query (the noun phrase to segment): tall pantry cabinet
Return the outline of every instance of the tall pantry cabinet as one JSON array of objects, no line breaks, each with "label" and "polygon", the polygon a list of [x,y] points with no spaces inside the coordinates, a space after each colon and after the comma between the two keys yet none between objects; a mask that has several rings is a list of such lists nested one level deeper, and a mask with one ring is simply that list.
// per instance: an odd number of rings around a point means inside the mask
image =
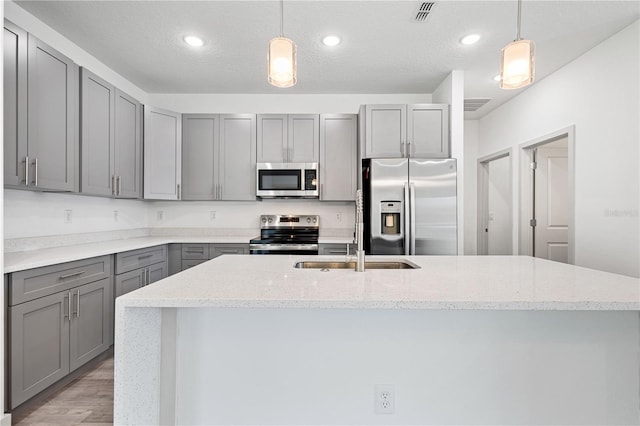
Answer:
[{"label": "tall pantry cabinet", "polygon": [[5,21],[3,62],[4,72],[3,90],[4,114],[4,155],[5,183],[6,187],[62,191],[77,191],[78,183],[77,173],[78,153],[76,146],[78,127],[77,119],[78,67],[72,60],[8,21]]}]

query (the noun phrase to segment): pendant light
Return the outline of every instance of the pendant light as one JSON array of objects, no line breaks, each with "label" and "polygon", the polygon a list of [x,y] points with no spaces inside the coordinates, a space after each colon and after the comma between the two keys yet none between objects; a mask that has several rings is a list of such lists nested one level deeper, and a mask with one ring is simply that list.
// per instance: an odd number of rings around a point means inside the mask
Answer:
[{"label": "pendant light", "polygon": [[535,67],[534,60],[534,42],[530,40],[523,40],[520,35],[521,19],[521,10],[522,0],[518,0],[517,25],[517,32],[516,39],[502,49],[500,69],[500,88],[505,89],[517,89],[531,84],[534,80],[534,71]]},{"label": "pendant light", "polygon": [[281,0],[281,15],[280,36],[272,39],[269,43],[268,58],[268,82],[274,86],[284,88],[292,87],[296,84],[297,80],[296,45],[292,40],[284,37],[283,30],[283,0]]}]

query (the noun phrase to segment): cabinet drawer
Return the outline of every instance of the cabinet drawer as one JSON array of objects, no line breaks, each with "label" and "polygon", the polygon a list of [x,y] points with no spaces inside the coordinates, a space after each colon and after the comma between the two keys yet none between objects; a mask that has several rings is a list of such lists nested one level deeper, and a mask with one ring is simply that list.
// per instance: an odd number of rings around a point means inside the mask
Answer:
[{"label": "cabinet drawer", "polygon": [[111,256],[103,256],[87,259],[16,272],[11,275],[9,290],[9,305],[11,306],[69,289],[74,287],[107,278],[111,276]]},{"label": "cabinet drawer", "polygon": [[182,260],[194,260],[198,259],[207,260],[209,255],[209,244],[182,244]]},{"label": "cabinet drawer", "polygon": [[227,254],[249,254],[249,244],[210,244],[209,258],[212,259],[219,256]]},{"label": "cabinet drawer", "polygon": [[203,260],[197,259],[198,260],[195,259],[191,260],[183,260],[182,263],[182,270],[185,270],[192,267],[205,262],[208,259]]},{"label": "cabinet drawer", "polygon": [[355,244],[337,244],[332,243],[328,244],[319,244],[319,255],[347,255],[347,246],[350,255],[354,255],[356,250]]},{"label": "cabinet drawer", "polygon": [[167,260],[167,245],[161,245],[153,247],[135,250],[119,253],[116,256],[116,274],[127,272]]}]

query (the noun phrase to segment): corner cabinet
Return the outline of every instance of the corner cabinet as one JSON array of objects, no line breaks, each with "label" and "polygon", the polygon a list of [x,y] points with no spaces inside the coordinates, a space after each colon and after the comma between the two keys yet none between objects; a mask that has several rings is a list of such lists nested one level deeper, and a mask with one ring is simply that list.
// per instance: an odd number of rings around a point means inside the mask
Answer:
[{"label": "corner cabinet", "polygon": [[449,122],[448,105],[442,104],[419,104],[407,105],[402,104],[398,105],[364,105],[360,112],[360,119],[364,121],[364,147],[363,158],[400,158],[404,157],[427,158],[446,158],[450,157],[449,136]]},{"label": "corner cabinet", "polygon": [[321,114],[320,119],[320,161],[319,165],[320,193],[320,200],[329,201],[354,201],[357,187],[357,132],[358,116],[354,114]]},{"label": "corner cabinet", "polygon": [[167,200],[179,200],[181,196],[181,154],[182,150],[181,137],[181,114],[145,105],[144,110],[144,199]]},{"label": "corner cabinet", "polygon": [[255,200],[256,170],[256,135],[255,114],[190,114],[183,116],[183,139],[182,144],[184,165],[182,180],[183,185],[182,200]]},{"label": "corner cabinet", "polygon": [[78,124],[77,119],[78,67],[72,60],[9,22],[5,20],[3,65],[4,69],[4,122],[7,127],[4,131],[5,185],[11,188],[62,191],[78,191],[78,155],[77,142]]},{"label": "corner cabinet", "polygon": [[257,119],[257,161],[282,163],[293,162],[319,162],[319,114],[258,114]]}]

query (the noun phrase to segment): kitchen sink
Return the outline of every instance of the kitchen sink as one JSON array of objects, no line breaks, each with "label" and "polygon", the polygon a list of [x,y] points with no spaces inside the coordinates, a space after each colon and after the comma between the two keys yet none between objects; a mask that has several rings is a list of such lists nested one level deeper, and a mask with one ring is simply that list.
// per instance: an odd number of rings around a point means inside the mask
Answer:
[{"label": "kitchen sink", "polygon": [[[294,267],[300,269],[351,269],[355,270],[356,265],[356,261],[299,261],[294,264]],[[365,261],[365,269],[420,269],[419,266],[411,262],[405,260],[383,261],[379,261]]]}]

